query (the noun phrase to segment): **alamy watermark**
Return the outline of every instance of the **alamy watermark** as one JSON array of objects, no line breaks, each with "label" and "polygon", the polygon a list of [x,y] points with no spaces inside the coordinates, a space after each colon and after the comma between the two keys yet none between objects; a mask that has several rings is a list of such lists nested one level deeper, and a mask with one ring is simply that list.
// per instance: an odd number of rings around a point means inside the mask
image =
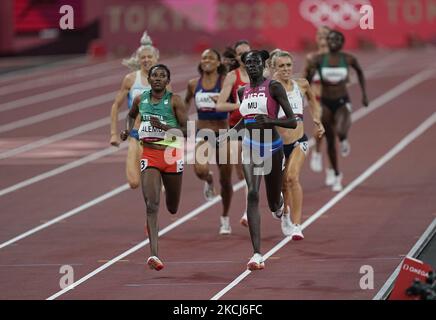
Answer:
[{"label": "alamy watermark", "polygon": [[59,271],[60,274],[63,274],[59,281],[59,285],[61,289],[64,289],[68,287],[74,283],[74,270],[72,266],[70,265],[62,265]]},{"label": "alamy watermark", "polygon": [[372,266],[368,265],[362,265],[360,268],[359,273],[364,275],[360,278],[359,285],[362,290],[373,290],[374,288],[374,270]]},{"label": "alamy watermark", "polygon": [[65,14],[60,18],[59,23],[59,25],[60,29],[65,30],[70,30],[74,29],[74,10],[72,6],[68,5],[64,5],[60,7],[59,12],[61,14]]}]

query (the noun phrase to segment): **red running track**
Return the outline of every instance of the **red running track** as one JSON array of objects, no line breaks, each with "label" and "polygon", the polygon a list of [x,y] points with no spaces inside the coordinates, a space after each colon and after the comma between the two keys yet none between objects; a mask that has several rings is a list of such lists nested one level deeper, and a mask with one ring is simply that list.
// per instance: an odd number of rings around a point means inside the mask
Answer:
[{"label": "red running track", "polygon": [[[63,214],[81,206],[125,184],[124,169],[125,148],[24,187],[17,184],[108,147],[108,124],[94,129],[0,160],[0,192],[14,185],[16,189],[0,196],[0,299],[45,299],[60,292],[61,265],[72,265],[75,280],[94,274],[74,289],[59,295],[57,299],[210,299],[226,288],[224,299],[370,299],[374,296],[436,215],[436,202],[434,198],[436,171],[432,141],[436,135],[435,126],[431,127],[305,229],[305,240],[286,244],[266,261],[266,270],[249,274],[233,288],[226,287],[244,271],[251,252],[248,230],[237,223],[246,206],[242,189],[235,193],[231,209],[232,236],[218,236],[220,204],[212,205],[160,237],[160,254],[166,268],[159,272],[146,269],[145,259],[150,253],[147,245],[107,267],[106,263],[144,240],[143,227],[146,212],[139,190],[122,191],[61,221],[3,247],[7,241]],[[369,77],[368,90],[371,100],[376,103],[378,97],[390,98],[377,109],[353,123],[350,138],[352,152],[349,158],[340,159],[345,184],[349,184],[417,127],[434,114],[432,82],[436,74],[436,65],[432,65],[433,49],[409,52],[378,52],[357,54]],[[14,94],[0,96],[0,125],[55,110],[60,107],[116,91],[126,71],[123,67],[114,68],[83,79],[63,77],[34,90],[31,95],[50,93],[78,83],[119,75],[119,82],[105,86],[2,112],[2,105],[18,99]],[[19,147],[108,116],[111,101],[9,131],[0,134],[0,154]],[[205,204],[202,195],[202,183],[194,175],[192,166],[187,166],[184,176],[183,195],[179,213],[171,217],[162,205],[159,220],[161,229],[180,221],[188,213]],[[336,195],[323,185],[324,176],[311,172],[306,163],[301,178],[305,194],[303,213],[305,221]],[[196,75],[197,57],[179,57],[162,62],[169,64],[174,75],[173,86],[176,92],[184,91],[188,80]],[[265,254],[283,239],[278,222],[270,218],[263,190],[261,197],[262,223],[262,248]],[[360,290],[360,268],[363,264],[373,266],[375,273],[375,289]],[[430,70],[414,86],[398,95],[388,93],[424,70]],[[351,85],[350,90],[356,112],[360,111],[360,93],[356,85]],[[24,79],[0,80],[1,85],[19,84]],[[297,70],[302,68],[302,56],[296,56]],[[44,81],[44,72],[38,70],[38,79]],[[56,70],[49,69],[46,76],[56,75]],[[84,68],[97,65],[83,61]],[[59,74],[68,71],[59,66]],[[102,272],[93,272],[103,266]]]}]

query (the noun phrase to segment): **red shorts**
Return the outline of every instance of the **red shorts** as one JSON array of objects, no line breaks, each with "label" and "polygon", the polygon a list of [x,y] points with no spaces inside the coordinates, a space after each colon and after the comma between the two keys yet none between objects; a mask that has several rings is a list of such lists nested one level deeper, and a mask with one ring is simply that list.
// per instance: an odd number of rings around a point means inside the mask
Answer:
[{"label": "red shorts", "polygon": [[162,150],[144,147],[143,152],[140,163],[141,172],[148,168],[154,168],[158,169],[161,173],[182,173],[184,168],[184,157],[183,149],[172,148],[168,147]]},{"label": "red shorts", "polygon": [[236,125],[242,117],[241,112],[240,114],[239,109],[238,109],[231,112],[229,118],[229,124],[230,128]]}]

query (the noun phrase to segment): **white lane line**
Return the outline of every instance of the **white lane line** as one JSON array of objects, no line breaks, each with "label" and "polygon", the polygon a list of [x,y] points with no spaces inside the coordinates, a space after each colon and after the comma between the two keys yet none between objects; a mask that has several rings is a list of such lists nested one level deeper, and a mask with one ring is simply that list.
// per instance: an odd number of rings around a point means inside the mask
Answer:
[{"label": "white lane line", "polygon": [[126,148],[129,144],[125,143],[119,146],[119,148],[111,147],[106,148],[94,153],[88,155],[77,160],[71,162],[33,177],[22,181],[9,187],[0,190],[0,197],[30,185],[54,176],[83,165],[114,153],[122,149]]},{"label": "white lane line", "polygon": [[[0,133],[2,132],[11,130],[59,116],[64,115],[68,112],[72,112],[104,103],[113,99],[109,97],[114,95],[118,92],[114,92],[110,94],[106,94],[86,100],[52,111],[47,112],[36,116],[16,121],[0,127]],[[64,133],[60,133],[50,137],[13,149],[0,153],[0,160],[17,155],[23,152],[29,151],[38,147],[67,138],[95,129],[106,124],[105,119],[101,119],[74,129]],[[399,58],[403,58],[402,54],[396,54],[381,60],[373,66],[378,66],[379,64],[386,67],[391,63],[396,62]],[[368,70],[369,77],[372,70]],[[374,73],[381,71],[377,70]]]},{"label": "white lane line", "polygon": [[[57,134],[39,141],[0,153],[0,160],[37,148],[52,142],[58,141],[63,139],[62,137],[68,138],[97,128],[106,124],[107,123],[102,119],[69,131],[64,133]],[[58,111],[54,110],[41,115],[35,116],[33,121],[29,121],[29,118],[17,121],[0,127],[0,132],[11,130],[17,128],[17,125],[26,125],[45,120],[44,118],[51,117],[51,112],[55,112],[58,116]],[[104,103],[110,100],[107,95],[104,95],[93,98],[65,107],[64,108],[70,108],[75,109],[77,105],[81,109],[100,103]],[[358,110],[357,112],[363,114],[357,117],[360,118],[381,106],[381,104],[376,100],[365,110]],[[393,55],[393,59],[382,59],[383,65],[385,66],[389,64],[389,62],[397,61],[398,58],[402,58],[402,55]],[[416,85],[425,80],[420,73],[414,76],[421,80],[419,82],[411,81]],[[61,115],[65,114],[66,110],[65,109],[59,114]],[[315,142],[311,139],[309,143],[312,144]],[[386,95],[390,97],[389,91]],[[79,106],[83,103],[83,107]],[[117,94],[115,93],[111,94],[112,95]],[[385,97],[383,96],[379,97],[380,98]],[[103,101],[99,100],[103,98]],[[72,111],[79,110],[77,109]],[[396,88],[392,90],[398,89]]]},{"label": "white lane line", "polygon": [[1,244],[0,245],[0,249],[1,249],[9,245],[29,236],[52,225],[57,223],[67,218],[80,213],[85,210],[106,200],[118,194],[130,189],[129,184],[125,184],[111,191],[80,206],[61,215],[56,218],[49,221],[15,237]]},{"label": "white lane line", "polygon": [[[122,78],[119,74],[109,76],[101,77],[84,82],[67,86],[53,90],[47,91],[41,93],[15,100],[0,104],[0,113],[18,108],[25,107],[33,106],[38,103],[48,101],[57,98],[63,97],[69,95],[75,94],[79,92],[87,91],[109,85],[116,84],[121,84]],[[182,74],[185,72],[195,72],[195,69],[191,66],[187,67],[183,65],[180,65],[180,71],[179,69],[178,74]],[[175,69],[179,67],[177,66]]]},{"label": "white lane line", "polygon": [[[104,118],[100,119],[80,126],[45,138],[23,145],[17,148],[8,150],[4,152],[0,153],[0,160],[8,158],[31,150],[36,149],[49,144],[69,138],[101,127],[110,124],[110,120],[109,116]],[[119,114],[120,118],[123,118],[127,115],[128,111],[126,110]]]},{"label": "white lane line", "polygon": [[59,61],[58,61],[40,66],[37,66],[6,73],[6,74],[0,76],[0,84],[17,80],[23,79],[27,80],[29,77],[29,75],[43,77],[53,72],[64,71],[69,72],[68,68],[72,66],[76,66],[77,63],[82,64],[87,62],[87,56],[81,56],[75,58]]},{"label": "white lane line", "polygon": [[[84,100],[77,102],[39,114],[5,124],[0,126],[0,133],[9,131],[48,120],[57,117],[64,116],[67,114],[75,112],[102,104],[112,102],[118,92],[118,90]],[[182,76],[174,76],[174,82],[185,79],[187,75]],[[119,82],[119,76],[113,76],[114,80],[116,77]]]},{"label": "white lane line", "polygon": [[35,264],[18,264],[4,265],[0,265],[0,268],[4,268],[23,267],[44,267],[61,266],[65,265],[74,266],[81,266],[84,264],[78,263],[71,263],[53,264],[37,264],[33,263]]},{"label": "white lane line", "polygon": [[[51,119],[57,117],[63,116],[67,114],[103,104],[113,101],[118,91],[114,91],[109,93],[84,100],[61,107],[29,117],[8,123],[0,126],[0,133],[9,131],[27,126]],[[109,108],[108,111],[109,114]]]},{"label": "white lane line", "polygon": [[123,68],[119,61],[112,61],[114,60],[90,66],[87,66],[61,73],[35,79],[20,82],[19,84],[15,84],[17,83],[7,85],[0,88],[0,96],[4,95],[8,95],[17,92],[21,92],[21,95],[25,90],[39,88],[45,86],[53,84],[58,84],[64,81],[69,81],[78,79],[89,76],[94,76],[104,72]]},{"label": "white lane line", "polygon": [[[95,158],[96,159],[101,158],[101,154],[100,151],[84,158],[77,160],[72,163],[63,166],[45,173],[24,181],[2,190],[0,190],[0,196],[4,195],[35,183],[66,171],[91,161]],[[401,84],[395,88],[386,93],[392,101],[396,96],[390,92],[394,92],[398,95],[404,93],[405,88],[409,88],[411,86],[401,86],[404,83],[408,83],[409,79]],[[379,107],[379,103],[374,103],[371,111],[375,110]],[[362,118],[365,115],[369,113],[367,112],[358,117],[355,117],[355,121]],[[381,99],[383,95],[376,100],[380,101],[384,101],[386,103],[391,100]],[[314,143],[314,139],[310,139],[309,146],[312,147]],[[422,80],[420,81],[424,81],[425,77],[420,76],[416,78]],[[111,149],[110,148],[102,150],[107,152],[110,154]],[[188,158],[190,161],[193,155],[191,152],[188,156]],[[400,90],[396,90],[396,88],[401,87],[404,89]],[[412,83],[419,84],[415,79]],[[124,147],[128,146],[125,144],[121,146]],[[422,73],[421,71],[417,76]],[[118,151],[117,149],[112,152]],[[70,165],[75,164],[72,166]]]},{"label": "white lane line", "polygon": [[376,99],[367,107],[363,107],[359,109],[350,116],[353,122],[365,116],[371,112],[375,110],[384,105],[393,99],[404,93],[408,91],[419,84],[431,78],[434,73],[434,69],[426,69],[422,71],[403,82]]},{"label": "white lane line", "polygon": [[[78,286],[82,283],[86,281],[108,268],[112,265],[144,247],[149,243],[149,239],[146,239],[135,246],[117,256],[106,263],[92,272],[83,277],[64,289],[46,299],[49,300],[53,300]],[[203,204],[182,217],[178,220],[169,225],[163,229],[159,233],[159,238],[177,227],[193,218],[209,208],[221,201],[221,196],[217,196],[212,200]],[[234,191],[238,191],[240,189],[245,185],[245,181],[241,181],[233,186]]]},{"label": "white lane line", "polygon": [[[412,142],[420,136],[427,130],[433,126],[436,121],[436,112],[405,137],[388,152],[367,169],[358,177],[349,184],[339,193],[329,201],[302,224],[302,229],[304,230],[347,195],[393,158]],[[237,285],[249,275],[252,271],[246,270],[223,289],[211,298],[211,300],[218,300]],[[286,237],[279,243],[264,255],[264,260],[266,260],[292,240],[292,237]]]},{"label": "white lane line", "polygon": [[[418,254],[419,255],[418,251],[422,250],[426,243],[432,238],[436,231],[436,217],[409,252],[405,257],[414,257]],[[400,263],[385,283],[379,291],[373,298],[373,300],[381,300],[386,299],[388,294],[400,272],[401,266],[403,262],[402,258]]]},{"label": "white lane line", "polygon": [[64,87],[46,92],[41,93],[4,103],[0,104],[0,113],[22,107],[29,107],[41,102],[45,102],[53,99],[63,97],[69,95],[76,94],[80,92],[87,91],[98,88],[110,85],[121,82],[120,75],[111,75],[113,76],[102,77],[88,81]]},{"label": "white lane line", "polygon": [[[332,207],[349,193],[362,183],[400,152],[408,145],[430,128],[436,121],[436,113],[434,113],[428,119],[404,138],[393,148],[358,177],[354,180],[342,191],[334,197],[302,224],[303,230],[315,221]],[[99,268],[90,273],[68,287],[49,297],[48,300],[53,300],[76,287],[87,280],[106,269],[118,261],[137,251],[149,243],[148,239],[137,245],[114,258]],[[198,210],[204,210],[203,207],[207,208],[212,205],[212,202],[218,202],[221,197],[217,197],[211,202],[203,205],[185,216],[180,220],[175,222],[159,232],[159,237],[200,213]],[[210,299],[217,300],[247,277],[252,272],[246,270],[226,287]],[[266,260],[289,242],[291,241],[291,237],[287,237],[264,255],[264,259]],[[241,181],[234,188],[236,192],[245,185],[245,181]]]}]

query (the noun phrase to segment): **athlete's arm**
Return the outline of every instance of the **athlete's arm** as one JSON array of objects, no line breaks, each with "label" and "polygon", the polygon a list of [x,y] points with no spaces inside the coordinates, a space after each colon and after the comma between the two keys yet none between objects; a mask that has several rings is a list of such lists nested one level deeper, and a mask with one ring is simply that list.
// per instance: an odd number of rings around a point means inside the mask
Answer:
[{"label": "athlete's arm", "polygon": [[271,96],[279,103],[283,110],[286,115],[286,119],[272,119],[264,115],[259,115],[255,117],[256,121],[256,124],[262,126],[267,125],[271,125],[294,129],[297,127],[297,122],[294,114],[288,100],[286,92],[282,84],[277,81],[273,80],[270,84],[269,88]]},{"label": "athlete's arm", "polygon": [[366,108],[369,104],[369,103],[366,91],[366,83],[363,71],[358,61],[355,57],[351,55],[346,55],[348,56],[350,60],[350,64],[356,72],[357,74],[362,93],[362,103]]},{"label": "athlete's arm", "polygon": [[308,79],[309,71],[310,68],[309,67],[311,63],[311,59],[312,60],[314,55],[312,53],[308,53],[310,54],[307,54],[304,61],[304,65],[302,75],[302,77]]},{"label": "athlete's arm", "polygon": [[311,83],[317,69],[318,69],[319,63],[319,55],[316,55],[310,59],[307,59],[307,64],[306,64],[303,72],[303,76],[306,78],[309,83]]},{"label": "athlete's arm", "polygon": [[194,79],[191,79],[188,83],[186,94],[184,100],[185,105],[186,107],[186,111],[188,112],[190,108],[191,102],[194,96],[195,88],[197,81],[198,83],[198,78]]},{"label": "athlete's arm", "polygon": [[217,106],[216,110],[220,112],[224,112],[237,110],[239,108],[239,104],[235,103],[231,103],[227,102],[231,94],[232,88],[236,80],[236,76],[234,71],[230,71],[232,72],[228,73],[224,80],[222,88],[219,97],[218,96]]},{"label": "athlete's arm", "polygon": [[120,135],[121,140],[125,141],[129,135],[132,129],[134,128],[137,116],[139,115],[139,105],[141,97],[139,94],[138,96],[136,96],[134,100],[131,108],[126,118],[126,129],[121,132]]},{"label": "athlete's arm", "polygon": [[309,83],[306,79],[298,79],[297,82],[300,87],[305,93],[309,106],[310,113],[314,123],[315,127],[315,134],[319,139],[324,134],[325,130],[321,122],[321,108],[319,102],[318,102],[314,93]]},{"label": "athlete's arm", "polygon": [[130,74],[125,76],[122,83],[121,88],[116,96],[116,97],[111,108],[111,125],[110,129],[111,131],[110,144],[114,146],[119,146],[120,142],[118,139],[118,128],[117,130],[118,115],[120,108],[124,101],[130,89],[133,84]]}]

